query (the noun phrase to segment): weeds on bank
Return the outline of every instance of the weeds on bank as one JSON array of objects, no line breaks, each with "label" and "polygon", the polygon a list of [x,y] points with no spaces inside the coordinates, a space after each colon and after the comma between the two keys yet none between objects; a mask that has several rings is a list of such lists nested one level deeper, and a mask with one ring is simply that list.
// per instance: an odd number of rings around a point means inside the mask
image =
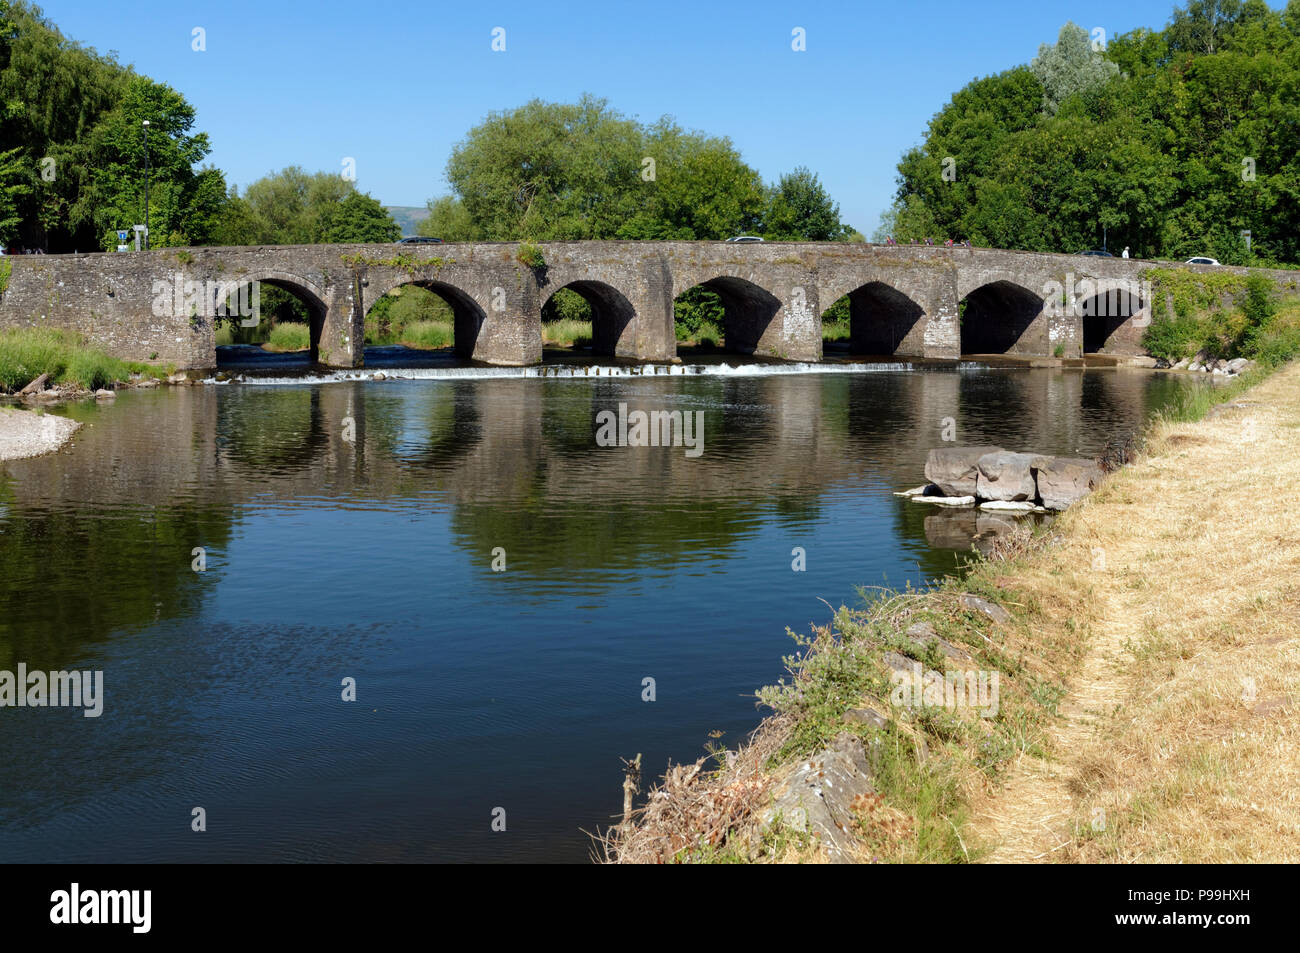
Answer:
[{"label": "weeds on bank", "polygon": [[82,338],[68,332],[46,328],[0,330],[0,391],[16,392],[43,374],[48,374],[51,384],[69,384],[88,389],[98,389],[129,380],[133,374],[165,376],[170,369],[136,362],[123,361],[85,344]]}]

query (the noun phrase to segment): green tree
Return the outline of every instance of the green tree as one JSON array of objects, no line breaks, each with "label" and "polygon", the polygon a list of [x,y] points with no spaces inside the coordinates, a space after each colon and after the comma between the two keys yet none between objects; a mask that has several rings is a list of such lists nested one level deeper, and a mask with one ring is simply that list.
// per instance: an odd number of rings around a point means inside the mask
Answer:
[{"label": "green tree", "polygon": [[449,242],[472,241],[481,240],[483,235],[460,200],[452,196],[445,196],[428,201],[429,215],[418,224],[417,228],[420,235],[440,238]]},{"label": "green tree", "polygon": [[1090,36],[1086,30],[1070,21],[1062,27],[1055,46],[1041,45],[1038,54],[1030,64],[1030,68],[1044,88],[1043,108],[1050,114],[1055,114],[1066,98],[1100,87],[1119,73],[1119,67],[1092,49]]},{"label": "green tree", "polygon": [[[1300,62],[1300,0],[1292,0],[1284,14],[1256,0],[1217,3],[1189,2],[1164,30],[1141,29],[1112,38],[1103,54],[1090,49],[1082,29],[1067,24],[1056,47],[1043,47],[1033,69],[1021,67],[969,83],[931,120],[923,143],[902,156],[895,200],[881,224],[899,239],[948,236],[1001,247],[1070,252],[1100,245],[1104,229],[1113,247],[1129,246],[1134,256],[1182,258],[1205,253],[1231,265],[1300,261]],[[1239,233],[1250,229],[1254,245],[1248,253]]]},{"label": "green tree", "polygon": [[16,148],[0,153],[0,251],[16,236],[21,221],[19,203],[29,190],[22,167],[21,150]]},{"label": "green tree", "polygon": [[353,182],[331,172],[308,173],[301,166],[291,166],[251,183],[241,196],[237,190],[231,189],[223,208],[216,239],[223,244],[299,244],[395,241],[400,235],[400,228],[379,202],[368,194],[357,191]]},{"label": "green tree", "polygon": [[344,243],[353,242],[370,243],[393,242],[401,237],[401,230],[390,214],[375,198],[357,191],[352,191],[340,202],[322,210],[320,224],[320,239],[327,243]]},{"label": "green tree", "polygon": [[848,231],[841,222],[839,209],[816,175],[802,165],[790,173],[782,176],[772,192],[763,223],[764,235],[777,240],[831,241],[843,239]]}]

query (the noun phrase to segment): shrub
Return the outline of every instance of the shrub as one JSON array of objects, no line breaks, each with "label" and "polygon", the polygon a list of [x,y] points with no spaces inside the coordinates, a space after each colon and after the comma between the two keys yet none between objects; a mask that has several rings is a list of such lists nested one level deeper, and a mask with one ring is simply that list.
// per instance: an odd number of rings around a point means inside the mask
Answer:
[{"label": "shrub", "polygon": [[417,321],[406,326],[399,335],[399,342],[408,347],[424,349],[438,349],[451,346],[454,342],[454,330],[451,322],[425,321]]},{"label": "shrub", "polygon": [[1266,326],[1275,314],[1277,309],[1272,281],[1263,275],[1251,273],[1246,280],[1246,292],[1243,310],[1250,324],[1259,327]]},{"label": "shrub", "polygon": [[1194,355],[1201,345],[1202,331],[1197,321],[1189,316],[1179,315],[1173,316],[1161,315],[1153,320],[1143,335],[1143,345],[1150,355],[1173,363]]},{"label": "shrub", "polygon": [[530,269],[536,269],[545,267],[545,259],[541,248],[536,244],[525,242],[520,245],[517,254],[517,260]]},{"label": "shrub", "polygon": [[310,330],[307,325],[288,322],[275,324],[271,329],[267,345],[269,349],[281,351],[297,351],[310,348]]}]

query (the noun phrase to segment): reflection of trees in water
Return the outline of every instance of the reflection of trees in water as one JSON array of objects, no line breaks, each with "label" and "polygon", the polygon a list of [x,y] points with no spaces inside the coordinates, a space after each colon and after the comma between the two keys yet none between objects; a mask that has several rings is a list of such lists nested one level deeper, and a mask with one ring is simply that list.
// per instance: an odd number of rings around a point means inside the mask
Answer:
[{"label": "reflection of trees in water", "polygon": [[225,394],[218,404],[216,446],[222,454],[253,474],[308,468],[329,445],[333,435],[328,432],[321,409],[322,387],[242,388]]},{"label": "reflection of trees in water", "polygon": [[234,511],[224,503],[186,503],[116,512],[112,518],[88,518],[78,509],[29,508],[13,500],[11,488],[3,486],[0,495],[6,504],[0,527],[0,579],[4,579],[5,609],[0,614],[0,669],[12,670],[19,660],[34,668],[57,669],[86,654],[87,647],[118,631],[138,629],[161,619],[190,616],[198,611],[203,595],[202,576],[191,569],[193,547],[224,548],[230,540]]},{"label": "reflection of trees in water", "polygon": [[445,388],[440,387],[435,392],[434,399],[425,404],[421,413],[413,424],[420,427],[421,435],[412,442],[409,438],[398,465],[404,468],[423,470],[445,469],[452,466],[471,452],[482,439],[483,430],[477,397],[479,385],[473,381],[458,381]]},{"label": "reflection of trees in water", "polygon": [[[774,502],[773,498],[695,499],[676,497],[668,492],[659,500],[603,500],[597,505],[585,505],[579,501],[549,502],[539,489],[538,495],[503,506],[487,502],[460,503],[451,513],[452,534],[466,551],[486,564],[495,546],[506,548],[510,577],[532,578],[556,572],[665,569],[684,562],[707,562],[737,553],[747,539],[758,533],[769,516],[763,506]],[[785,513],[816,513],[815,492],[785,494],[776,501]]]}]

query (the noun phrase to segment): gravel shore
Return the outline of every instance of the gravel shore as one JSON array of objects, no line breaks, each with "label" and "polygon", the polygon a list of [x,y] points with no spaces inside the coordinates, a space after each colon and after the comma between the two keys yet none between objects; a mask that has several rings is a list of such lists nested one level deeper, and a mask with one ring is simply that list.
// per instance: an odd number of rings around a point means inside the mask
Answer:
[{"label": "gravel shore", "polygon": [[38,456],[59,450],[82,424],[64,417],[11,408],[0,407],[0,461]]}]

